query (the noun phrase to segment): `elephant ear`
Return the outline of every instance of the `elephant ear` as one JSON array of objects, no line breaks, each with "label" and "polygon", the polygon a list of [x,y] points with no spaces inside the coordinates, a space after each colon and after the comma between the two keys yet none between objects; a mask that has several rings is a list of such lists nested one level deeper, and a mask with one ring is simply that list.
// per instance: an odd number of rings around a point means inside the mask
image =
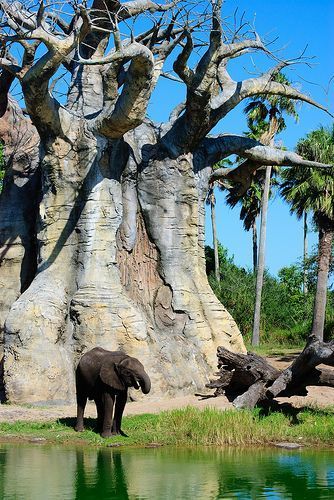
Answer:
[{"label": "elephant ear", "polygon": [[121,391],[125,390],[125,387],[120,378],[117,372],[117,371],[115,363],[105,362],[102,366],[100,370],[100,377],[103,382],[107,385],[117,390],[121,390]]}]

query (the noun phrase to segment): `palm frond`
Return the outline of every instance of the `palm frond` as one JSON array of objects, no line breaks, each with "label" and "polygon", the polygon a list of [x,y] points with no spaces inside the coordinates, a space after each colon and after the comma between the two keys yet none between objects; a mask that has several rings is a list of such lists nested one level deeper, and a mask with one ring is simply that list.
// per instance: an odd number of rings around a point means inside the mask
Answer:
[{"label": "palm frond", "polygon": [[[313,211],[315,218],[326,217],[330,219],[334,222],[334,166],[331,168],[326,169],[308,168],[295,168],[285,169],[282,175],[282,182],[280,190],[283,198],[289,203],[291,212],[296,213],[297,217],[301,217],[305,211]],[[296,149],[298,154],[311,161],[317,161],[334,165],[334,128],[330,128],[320,127],[320,128],[306,135],[306,137],[298,142]]]}]

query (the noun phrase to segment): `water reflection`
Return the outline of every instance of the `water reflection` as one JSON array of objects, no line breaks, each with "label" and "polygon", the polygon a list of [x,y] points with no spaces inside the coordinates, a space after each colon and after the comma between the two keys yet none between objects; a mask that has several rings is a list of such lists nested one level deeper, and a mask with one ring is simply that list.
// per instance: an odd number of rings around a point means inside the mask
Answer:
[{"label": "water reflection", "polygon": [[275,450],[260,450],[242,451],[233,449],[209,450],[184,450],[164,448],[152,449],[121,449],[109,448],[99,449],[55,447],[38,445],[0,445],[0,499],[9,500],[98,499],[169,499],[173,500],[202,499],[258,499],[262,498],[281,499],[327,499],[334,498],[334,451],[306,451],[296,452]]},{"label": "water reflection", "polygon": [[81,449],[76,451],[77,465],[77,473],[75,479],[75,490],[76,494],[73,498],[77,500],[104,498],[125,500],[129,498],[127,482],[122,460],[122,454],[118,451],[112,451],[108,449],[98,450],[93,450]]}]

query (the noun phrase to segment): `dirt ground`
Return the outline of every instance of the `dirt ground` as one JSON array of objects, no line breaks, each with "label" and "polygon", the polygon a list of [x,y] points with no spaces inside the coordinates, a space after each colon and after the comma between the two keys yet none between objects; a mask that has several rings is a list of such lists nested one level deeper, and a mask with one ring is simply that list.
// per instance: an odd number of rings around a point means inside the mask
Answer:
[{"label": "dirt ground", "polygon": [[[223,410],[229,408],[233,408],[232,404],[223,396],[215,398],[211,397],[205,399],[194,395],[189,395],[160,400],[154,400],[146,398],[141,401],[127,403],[124,414],[129,415],[145,413],[158,413],[162,411],[185,407],[190,405],[199,408],[212,407]],[[51,405],[47,407],[35,406],[25,406],[0,404],[0,422],[29,421],[43,421],[54,420],[61,418],[75,417],[76,413],[76,409],[75,405],[69,405],[59,406]],[[298,407],[313,405],[324,407],[334,405],[334,388],[320,387],[309,387],[307,396],[303,397],[297,396],[290,398],[277,398],[278,403],[282,403],[290,402],[293,406]],[[293,355],[282,357],[271,357],[267,358],[272,365],[282,370],[291,363],[293,359]],[[96,412],[94,402],[88,402],[85,414],[88,417],[96,417]]]}]

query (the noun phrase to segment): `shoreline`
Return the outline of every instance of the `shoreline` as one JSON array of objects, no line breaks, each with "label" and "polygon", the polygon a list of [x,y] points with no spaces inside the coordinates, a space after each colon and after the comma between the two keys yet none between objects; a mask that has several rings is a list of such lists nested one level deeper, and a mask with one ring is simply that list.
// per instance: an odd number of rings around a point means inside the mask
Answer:
[{"label": "shoreline", "polygon": [[139,447],[143,448],[148,447],[172,446],[191,447],[205,446],[212,447],[280,447],[290,449],[328,448],[333,450],[334,436],[334,406],[323,408],[310,407],[288,408],[284,405],[276,411],[265,411],[259,408],[252,410],[238,410],[234,408],[216,408],[206,402],[206,406],[202,408],[188,406],[149,413],[128,414],[123,418],[122,427],[127,436],[118,435],[103,439],[95,430],[96,418],[88,415],[85,419],[85,431],[77,434],[74,429],[75,416],[64,416],[60,418],[50,418],[44,421],[28,420],[4,421],[0,422],[0,443],[13,443],[105,447]]}]

